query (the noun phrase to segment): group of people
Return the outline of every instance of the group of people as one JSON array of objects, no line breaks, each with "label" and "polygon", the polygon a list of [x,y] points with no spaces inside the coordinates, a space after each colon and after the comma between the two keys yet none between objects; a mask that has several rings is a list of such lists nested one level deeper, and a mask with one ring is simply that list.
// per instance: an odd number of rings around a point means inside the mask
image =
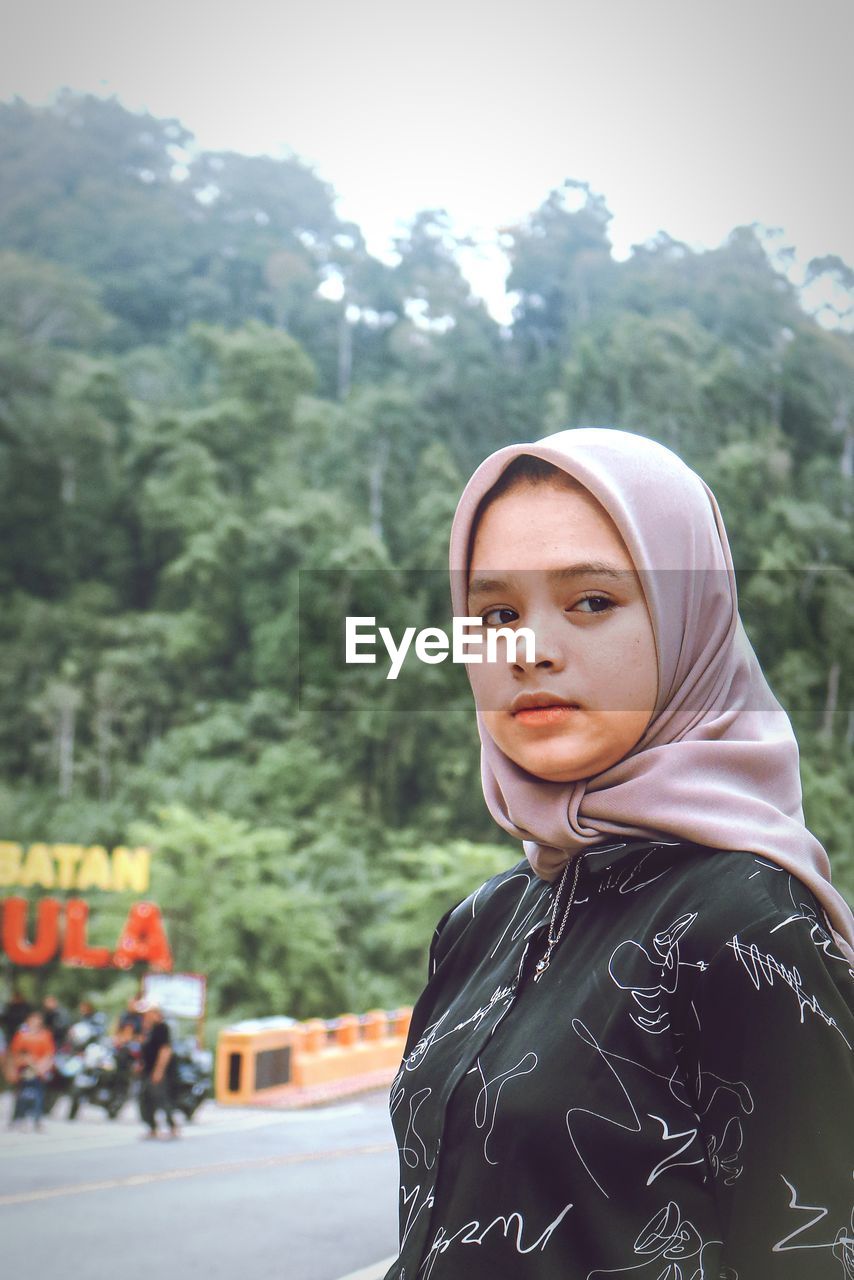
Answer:
[{"label": "group of people", "polygon": [[[15,1098],[10,1125],[19,1124],[27,1115],[32,1118],[34,1130],[41,1131],[46,1088],[54,1070],[57,1046],[61,1044],[72,1022],[55,996],[48,994],[38,1007],[33,1006],[19,990],[13,990],[0,1015],[0,1066],[3,1078],[14,1088]],[[95,1011],[92,1005],[85,1001],[80,1004],[79,1015],[82,1018]]]},{"label": "group of people", "polygon": [[[55,1077],[57,1057],[74,1026],[89,1022],[96,1029],[100,1023],[106,1032],[106,1020],[89,1000],[80,1001],[76,1017],[65,1012],[56,996],[48,994],[37,1007],[32,1005],[19,990],[14,990],[0,1013],[0,1074],[13,1091],[14,1099],[8,1123],[10,1128],[22,1126],[29,1119],[35,1132],[42,1132],[47,1089]],[[170,1098],[170,1065],[173,1054],[170,1029],[158,1004],[144,998],[131,998],[116,1023],[112,1037],[114,1047],[132,1052],[140,1079],[139,1098],[140,1115],[145,1126],[144,1137],[150,1139],[159,1137],[158,1112],[164,1112],[168,1135],[174,1138],[179,1134]]]}]

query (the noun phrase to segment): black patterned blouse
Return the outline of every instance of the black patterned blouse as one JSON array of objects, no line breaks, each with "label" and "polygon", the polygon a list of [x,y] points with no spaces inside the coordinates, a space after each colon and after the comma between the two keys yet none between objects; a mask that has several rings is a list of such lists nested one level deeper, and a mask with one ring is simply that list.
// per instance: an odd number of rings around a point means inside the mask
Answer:
[{"label": "black patterned blouse", "polygon": [[707,849],[687,842],[630,841],[596,846],[584,855],[566,929],[539,981],[534,968],[544,954],[555,887],[539,879],[525,861],[489,881],[440,921],[431,948],[431,977],[414,1010],[405,1056],[391,1091],[392,1118],[400,1153],[400,1254],[385,1280],[848,1280],[854,1273],[854,974],[836,949],[813,893],[783,869],[756,854]]}]

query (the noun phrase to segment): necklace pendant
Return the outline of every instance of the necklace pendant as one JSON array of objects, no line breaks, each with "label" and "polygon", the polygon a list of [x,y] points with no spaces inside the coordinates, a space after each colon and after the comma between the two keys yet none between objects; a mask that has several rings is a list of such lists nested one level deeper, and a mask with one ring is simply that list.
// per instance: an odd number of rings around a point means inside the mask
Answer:
[{"label": "necklace pendant", "polygon": [[550,948],[537,963],[535,968],[533,981],[537,982],[549,966],[550,958],[550,952],[551,948]]}]

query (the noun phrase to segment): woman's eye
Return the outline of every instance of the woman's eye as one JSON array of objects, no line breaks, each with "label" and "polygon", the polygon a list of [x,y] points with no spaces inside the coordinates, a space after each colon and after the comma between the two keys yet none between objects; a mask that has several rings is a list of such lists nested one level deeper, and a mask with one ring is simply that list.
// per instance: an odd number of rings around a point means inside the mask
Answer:
[{"label": "woman's eye", "polygon": [[[607,597],[593,594],[582,598],[578,601],[574,607],[584,612],[595,613],[601,613],[613,608],[613,602]],[[591,606],[588,608],[583,606]]]},{"label": "woman's eye", "polygon": [[[500,606],[487,611],[482,615],[483,621],[487,626],[503,626],[510,625],[513,621],[517,620],[519,615],[511,608],[507,606]],[[495,615],[499,615],[496,619]]]}]

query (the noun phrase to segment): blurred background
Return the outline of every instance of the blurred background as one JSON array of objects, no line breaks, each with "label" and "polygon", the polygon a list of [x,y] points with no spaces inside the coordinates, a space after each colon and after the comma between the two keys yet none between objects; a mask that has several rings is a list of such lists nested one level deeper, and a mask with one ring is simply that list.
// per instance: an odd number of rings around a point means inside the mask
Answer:
[{"label": "blurred background", "polygon": [[[854,276],[844,57],[853,31],[849,5],[576,4],[346,5],[301,5],[9,4],[0,94],[0,841],[151,849],[151,898],[160,904],[176,968],[208,976],[208,1043],[228,1020],[275,1014],[303,1018],[412,1003],[422,982],[429,932],[445,909],[521,852],[491,824],[480,796],[477,734],[464,679],[449,696],[431,697],[434,668],[419,667],[417,708],[403,681],[362,691],[314,661],[298,670],[299,602],[329,591],[327,571],[430,569],[422,589],[442,601],[449,522],[465,478],[492,449],[572,425],[608,425],[644,433],[676,449],[715,489],[734,545],[746,624],[768,675],[800,734],[807,820],[831,852],[837,885],[854,897],[854,543]],[[4,957],[5,980],[36,1002],[48,989],[69,1006],[85,996],[116,1013],[136,990],[140,969],[16,966]],[[136,893],[101,893],[90,884],[89,942],[113,947]],[[383,616],[397,629],[414,608],[405,575],[385,576]],[[3,891],[37,901],[47,886],[20,877]]]}]

